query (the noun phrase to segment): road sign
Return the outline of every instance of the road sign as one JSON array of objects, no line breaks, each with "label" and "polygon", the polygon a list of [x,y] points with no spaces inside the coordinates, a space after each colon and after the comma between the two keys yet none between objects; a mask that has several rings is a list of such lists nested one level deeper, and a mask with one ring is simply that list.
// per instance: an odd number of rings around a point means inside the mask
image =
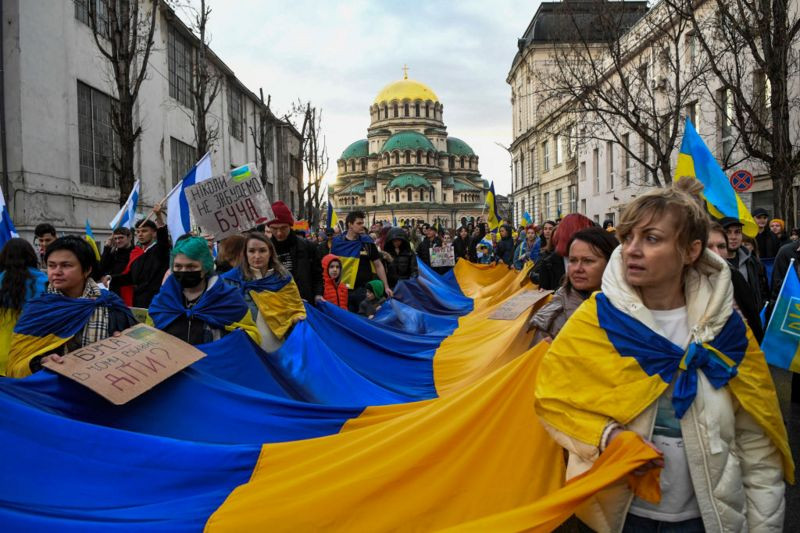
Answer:
[{"label": "road sign", "polygon": [[754,182],[753,174],[745,170],[735,170],[730,177],[730,183],[737,192],[746,192],[751,188]]}]

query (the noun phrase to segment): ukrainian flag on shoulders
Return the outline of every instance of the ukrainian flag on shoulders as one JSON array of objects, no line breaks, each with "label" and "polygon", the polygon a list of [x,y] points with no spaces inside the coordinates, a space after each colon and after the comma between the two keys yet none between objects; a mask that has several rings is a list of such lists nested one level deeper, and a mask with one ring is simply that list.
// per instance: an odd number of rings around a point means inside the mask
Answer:
[{"label": "ukrainian flag on shoulders", "polygon": [[796,372],[800,372],[800,282],[794,265],[795,261],[792,259],[782,286],[761,347],[769,364]]},{"label": "ukrainian flag on shoulders", "polygon": [[[358,240],[348,240],[345,233],[343,233],[333,239],[331,249],[331,253],[339,258],[342,266],[341,281],[350,289],[354,288],[358,272],[360,257],[365,244],[374,244],[371,238],[365,235],[360,235]],[[374,266],[371,267],[374,273]]]},{"label": "ukrainian flag on shoulders", "polygon": [[758,233],[758,226],[749,211],[735,191],[711,152],[693,126],[688,117],[675,171],[675,181],[688,177],[696,178],[704,185],[703,195],[710,213],[716,218],[730,217],[738,219],[743,225],[743,233],[754,238]]}]

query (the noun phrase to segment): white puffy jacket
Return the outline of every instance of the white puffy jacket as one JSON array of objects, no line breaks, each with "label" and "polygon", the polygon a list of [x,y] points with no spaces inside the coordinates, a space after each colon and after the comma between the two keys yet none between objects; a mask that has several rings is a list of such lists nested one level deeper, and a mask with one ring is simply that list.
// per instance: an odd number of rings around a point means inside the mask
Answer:
[{"label": "white puffy jacket", "polygon": [[[750,415],[744,411],[726,386],[716,391],[699,370],[697,396],[680,422],[692,481],[706,532],[782,531],[785,507],[782,458],[774,444]],[[722,259],[706,250],[696,265],[687,274],[684,288],[692,338],[692,342],[710,342],[722,328],[733,310],[733,300],[729,269]],[[594,496],[579,509],[577,516],[596,531],[621,532],[633,496],[624,480]],[[651,313],[643,304],[638,294],[624,279],[620,248],[616,248],[603,277],[602,290],[614,306],[659,332]],[[574,439],[545,424],[549,432],[570,454],[567,471],[567,480],[589,469],[607,443],[602,442],[595,446]],[[652,438],[656,414],[656,402],[626,426],[647,439]],[[613,424],[604,433],[604,440],[610,431]]]}]

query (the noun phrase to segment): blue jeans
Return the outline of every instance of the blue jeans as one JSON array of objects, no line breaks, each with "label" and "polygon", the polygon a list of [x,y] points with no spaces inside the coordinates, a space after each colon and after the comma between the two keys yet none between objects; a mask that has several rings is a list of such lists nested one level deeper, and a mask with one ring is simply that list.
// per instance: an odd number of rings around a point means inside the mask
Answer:
[{"label": "blue jeans", "polygon": [[672,522],[660,521],[628,514],[623,529],[623,533],[648,533],[652,532],[663,533],[702,533],[705,531],[701,517],[678,522]]}]

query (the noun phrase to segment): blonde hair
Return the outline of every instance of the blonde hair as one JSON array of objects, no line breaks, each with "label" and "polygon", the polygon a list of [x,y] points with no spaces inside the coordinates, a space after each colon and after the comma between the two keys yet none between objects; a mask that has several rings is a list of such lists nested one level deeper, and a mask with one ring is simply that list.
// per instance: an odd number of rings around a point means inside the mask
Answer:
[{"label": "blonde hair", "polygon": [[658,219],[667,214],[672,214],[678,224],[675,229],[677,250],[684,259],[692,242],[699,240],[703,249],[707,246],[710,223],[710,219],[704,210],[702,200],[698,195],[702,190],[702,185],[698,186],[699,182],[692,178],[683,178],[674,183],[671,188],[659,189],[648,192],[637,198],[627,205],[621,215],[620,222],[616,227],[618,239],[623,242],[636,226],[643,222]]}]

